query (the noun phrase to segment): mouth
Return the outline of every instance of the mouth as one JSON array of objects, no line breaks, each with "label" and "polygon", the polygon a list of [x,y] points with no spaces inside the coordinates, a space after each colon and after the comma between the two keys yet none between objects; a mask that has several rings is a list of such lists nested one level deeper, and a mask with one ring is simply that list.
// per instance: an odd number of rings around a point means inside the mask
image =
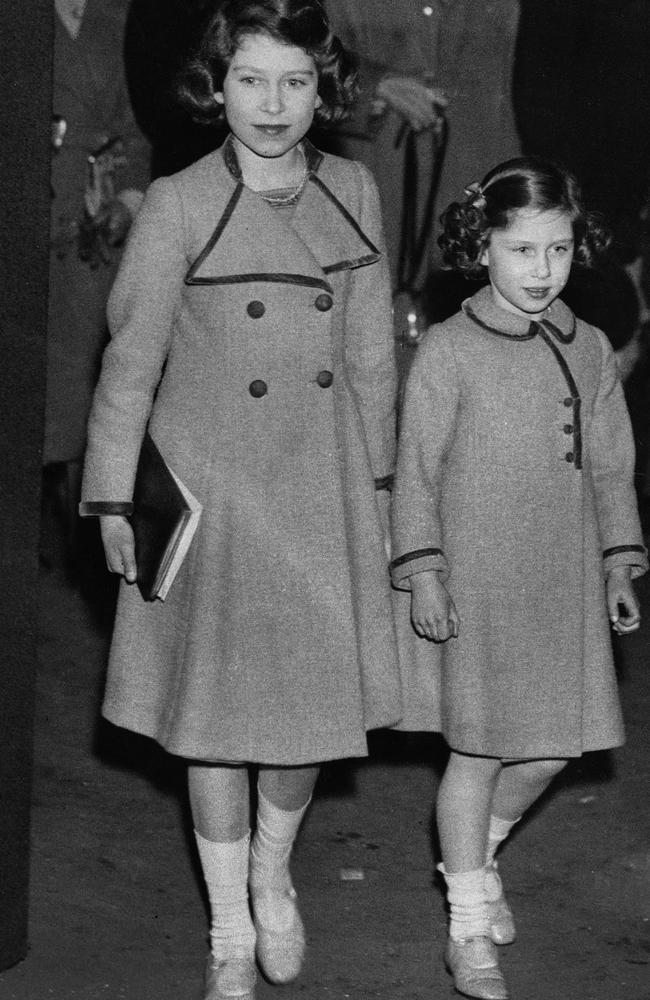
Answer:
[{"label": "mouth", "polygon": [[529,287],[523,288],[526,294],[535,299],[542,299],[546,297],[551,293],[551,289],[548,285],[544,287]]},{"label": "mouth", "polygon": [[256,131],[261,132],[267,135],[275,137],[283,134],[288,130],[290,126],[285,124],[256,124],[254,127]]}]

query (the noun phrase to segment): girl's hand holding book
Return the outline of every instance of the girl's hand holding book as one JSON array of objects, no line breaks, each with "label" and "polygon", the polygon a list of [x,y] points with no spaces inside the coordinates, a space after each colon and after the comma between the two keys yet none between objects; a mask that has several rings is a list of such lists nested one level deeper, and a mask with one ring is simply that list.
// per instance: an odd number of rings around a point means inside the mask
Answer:
[{"label": "girl's hand holding book", "polygon": [[607,605],[612,629],[619,634],[628,634],[639,629],[641,618],[638,600],[634,591],[629,566],[612,568],[607,578],[606,585]]},{"label": "girl's hand holding book", "polygon": [[436,571],[427,571],[410,576],[411,592],[411,620],[418,635],[437,642],[443,642],[452,637],[458,637],[460,624],[460,620],[454,603]]},{"label": "girl's hand holding book", "polygon": [[137,575],[137,569],[135,555],[135,547],[133,531],[127,518],[120,515],[107,515],[99,517],[100,527],[106,560],[109,571],[124,576],[128,583],[135,583]]}]

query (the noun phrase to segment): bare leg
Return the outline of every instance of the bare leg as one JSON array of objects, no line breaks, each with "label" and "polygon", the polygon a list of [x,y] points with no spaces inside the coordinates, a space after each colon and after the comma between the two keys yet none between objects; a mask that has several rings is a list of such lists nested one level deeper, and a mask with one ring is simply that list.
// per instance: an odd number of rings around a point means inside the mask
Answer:
[{"label": "bare leg", "polygon": [[248,833],[250,827],[249,808],[249,779],[247,766],[243,764],[209,764],[201,763],[188,765],[188,784],[190,803],[195,829],[207,840],[217,842],[233,842],[239,840]]},{"label": "bare leg", "polygon": [[484,866],[493,795],[503,766],[499,759],[462,754],[452,751],[439,789],[437,801],[437,820],[443,861],[447,872],[467,872],[476,870]]},{"label": "bare leg", "polygon": [[556,759],[535,759],[524,761],[504,761],[498,780],[492,803],[492,814],[505,820],[516,821],[541,795],[566,765],[566,759],[554,758]]},{"label": "bare leg", "polygon": [[319,766],[305,767],[287,767],[281,768],[261,766],[259,771],[258,787],[263,796],[280,809],[288,811],[294,811],[303,808],[310,800],[319,772]]}]

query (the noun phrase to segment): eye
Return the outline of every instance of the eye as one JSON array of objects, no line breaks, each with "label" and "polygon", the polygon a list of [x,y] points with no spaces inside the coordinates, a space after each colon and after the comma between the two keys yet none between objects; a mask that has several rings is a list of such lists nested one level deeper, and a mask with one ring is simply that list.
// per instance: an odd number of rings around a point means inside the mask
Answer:
[{"label": "eye", "polygon": [[566,254],[570,252],[570,247],[566,245],[558,245],[554,248],[556,255],[562,255]]},{"label": "eye", "polygon": [[285,82],[289,88],[295,89],[300,88],[306,86],[306,80],[302,78],[290,78]]},{"label": "eye", "polygon": [[514,247],[512,252],[519,254],[525,254],[523,255],[529,254],[532,250],[532,248],[528,246],[522,246],[518,247]]},{"label": "eye", "polygon": [[253,86],[259,83],[259,78],[252,76],[244,76],[239,78],[239,82],[244,84],[248,86]]}]

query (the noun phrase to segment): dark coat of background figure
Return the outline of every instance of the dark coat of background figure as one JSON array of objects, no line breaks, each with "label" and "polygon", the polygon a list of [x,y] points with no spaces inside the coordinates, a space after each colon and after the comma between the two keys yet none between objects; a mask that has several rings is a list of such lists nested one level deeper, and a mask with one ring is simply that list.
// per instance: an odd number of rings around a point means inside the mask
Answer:
[{"label": "dark coat of background figure", "polygon": [[78,227],[84,213],[84,197],[89,175],[88,156],[112,138],[121,137],[126,163],[115,171],[115,192],[127,189],[143,190],[150,179],[150,148],[134,119],[124,73],[124,27],[128,4],[127,0],[88,0],[78,37],[74,39],[55,16],[54,66],[52,112],[66,122],[61,147],[52,155],[52,187],[46,419],[43,464],[78,462],[83,458],[88,415],[106,336],[105,306],[119,258],[119,248],[112,248],[105,260],[84,261],[79,258]]}]

